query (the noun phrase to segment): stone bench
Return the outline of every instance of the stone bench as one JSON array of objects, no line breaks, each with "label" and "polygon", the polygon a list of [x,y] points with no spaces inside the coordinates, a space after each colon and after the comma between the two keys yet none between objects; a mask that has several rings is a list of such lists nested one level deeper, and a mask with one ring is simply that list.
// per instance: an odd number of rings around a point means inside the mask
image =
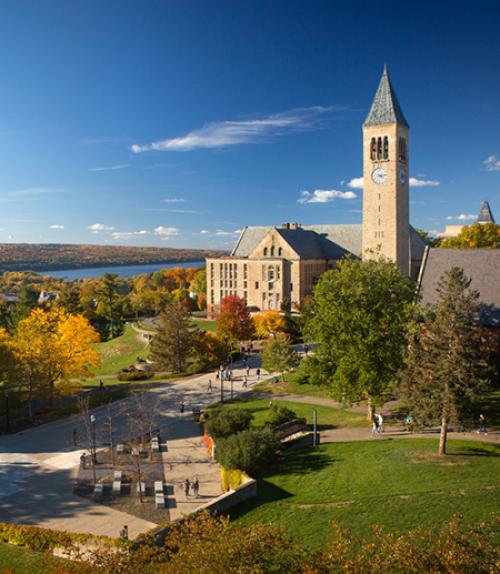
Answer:
[{"label": "stone bench", "polygon": [[155,504],[156,508],[165,508],[165,497],[163,493],[156,492],[155,495]]},{"label": "stone bench", "polygon": [[101,483],[97,483],[94,485],[94,489],[93,493],[95,497],[101,497],[103,494],[103,486],[105,486]]},{"label": "stone bench", "polygon": [[162,495],[164,491],[163,481],[155,481],[154,484],[154,488],[155,494],[161,493]]},{"label": "stone bench", "polygon": [[121,493],[121,487],[122,485],[121,480],[114,480],[112,486],[112,490],[113,494],[117,494],[120,495]]}]

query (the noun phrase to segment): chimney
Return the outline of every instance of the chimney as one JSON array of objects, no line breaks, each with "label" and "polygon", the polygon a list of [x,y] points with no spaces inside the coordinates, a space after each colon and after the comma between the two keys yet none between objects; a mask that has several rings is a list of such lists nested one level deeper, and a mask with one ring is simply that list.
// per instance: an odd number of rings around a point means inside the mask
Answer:
[{"label": "chimney", "polygon": [[290,223],[287,222],[283,222],[281,226],[283,230],[284,229],[290,229]]},{"label": "chimney", "polygon": [[289,225],[289,229],[296,230],[299,228],[299,224],[295,222],[294,223],[290,223]]}]

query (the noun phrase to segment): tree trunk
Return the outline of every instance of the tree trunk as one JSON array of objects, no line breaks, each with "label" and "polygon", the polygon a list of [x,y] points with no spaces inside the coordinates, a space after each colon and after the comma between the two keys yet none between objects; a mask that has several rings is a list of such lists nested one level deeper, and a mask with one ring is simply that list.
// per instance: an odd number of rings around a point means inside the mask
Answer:
[{"label": "tree trunk", "polygon": [[367,420],[370,421],[372,420],[373,416],[374,409],[372,403],[372,401],[370,397],[368,397],[367,404]]},{"label": "tree trunk", "polygon": [[447,419],[446,415],[442,415],[441,422],[441,427],[439,445],[439,456],[445,456],[446,454],[447,427]]}]

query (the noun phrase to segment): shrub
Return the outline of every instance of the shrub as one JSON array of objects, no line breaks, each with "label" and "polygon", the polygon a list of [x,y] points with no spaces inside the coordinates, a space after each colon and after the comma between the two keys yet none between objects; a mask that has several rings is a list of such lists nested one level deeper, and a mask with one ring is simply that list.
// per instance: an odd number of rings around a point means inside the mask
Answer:
[{"label": "shrub", "polygon": [[231,489],[235,490],[244,483],[247,476],[244,472],[238,469],[228,470],[221,466],[221,480],[222,488],[223,492],[227,492]]},{"label": "shrub", "polygon": [[123,381],[134,381],[147,380],[153,378],[153,373],[141,371],[132,370],[130,371],[121,371],[118,375],[118,380]]},{"label": "shrub", "polygon": [[225,438],[231,435],[239,432],[248,429],[253,418],[252,414],[249,410],[219,407],[209,411],[207,420],[205,424],[206,432],[215,438]]},{"label": "shrub", "polygon": [[268,466],[275,461],[279,450],[279,443],[270,428],[251,428],[228,437],[217,442],[216,457],[217,461],[228,470],[239,469],[251,474]]},{"label": "shrub", "polygon": [[273,405],[269,416],[268,423],[271,427],[275,427],[282,424],[293,420],[297,418],[297,416],[295,412],[288,408],[283,406]]}]

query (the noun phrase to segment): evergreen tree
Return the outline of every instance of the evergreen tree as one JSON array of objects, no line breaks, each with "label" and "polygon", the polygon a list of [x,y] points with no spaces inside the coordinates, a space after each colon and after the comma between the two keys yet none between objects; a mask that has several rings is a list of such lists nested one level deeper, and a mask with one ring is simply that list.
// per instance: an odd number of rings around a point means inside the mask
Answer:
[{"label": "evergreen tree", "polygon": [[151,358],[163,369],[179,373],[184,371],[188,360],[193,351],[196,336],[190,326],[190,319],[189,314],[182,303],[173,301],[175,302],[166,303],[160,315],[159,325],[156,333],[151,342]]},{"label": "evergreen tree", "polygon": [[426,320],[416,324],[411,336],[406,359],[407,366],[401,372],[400,395],[408,404],[415,421],[424,424],[441,424],[439,447],[439,455],[446,455],[447,428],[450,423],[462,424],[469,419],[473,401],[485,386],[484,367],[482,363],[482,349],[480,332],[475,323],[479,309],[478,293],[469,289],[471,280],[466,277],[462,269],[455,267],[443,274],[437,288],[439,299],[426,313]]},{"label": "evergreen tree", "polygon": [[402,275],[394,263],[384,259],[367,261],[345,259],[339,263],[336,269],[324,273],[314,290],[314,298],[306,317],[305,332],[308,339],[318,343],[314,356],[306,361],[305,367],[310,366],[310,382],[325,384],[337,400],[348,403],[368,399],[370,410],[372,402],[380,402],[385,394],[396,382],[396,376],[402,364],[407,331],[412,311],[415,292],[413,283]]},{"label": "evergreen tree", "polygon": [[97,305],[96,312],[97,316],[104,320],[107,324],[109,331],[109,336],[113,338],[122,334],[123,330],[124,303],[117,274],[105,273],[97,289]]},{"label": "evergreen tree", "polygon": [[278,333],[276,336],[268,340],[263,348],[262,357],[262,364],[263,368],[270,372],[280,372],[282,379],[285,372],[297,366],[299,361],[297,353],[290,347],[290,339],[285,333]]}]

